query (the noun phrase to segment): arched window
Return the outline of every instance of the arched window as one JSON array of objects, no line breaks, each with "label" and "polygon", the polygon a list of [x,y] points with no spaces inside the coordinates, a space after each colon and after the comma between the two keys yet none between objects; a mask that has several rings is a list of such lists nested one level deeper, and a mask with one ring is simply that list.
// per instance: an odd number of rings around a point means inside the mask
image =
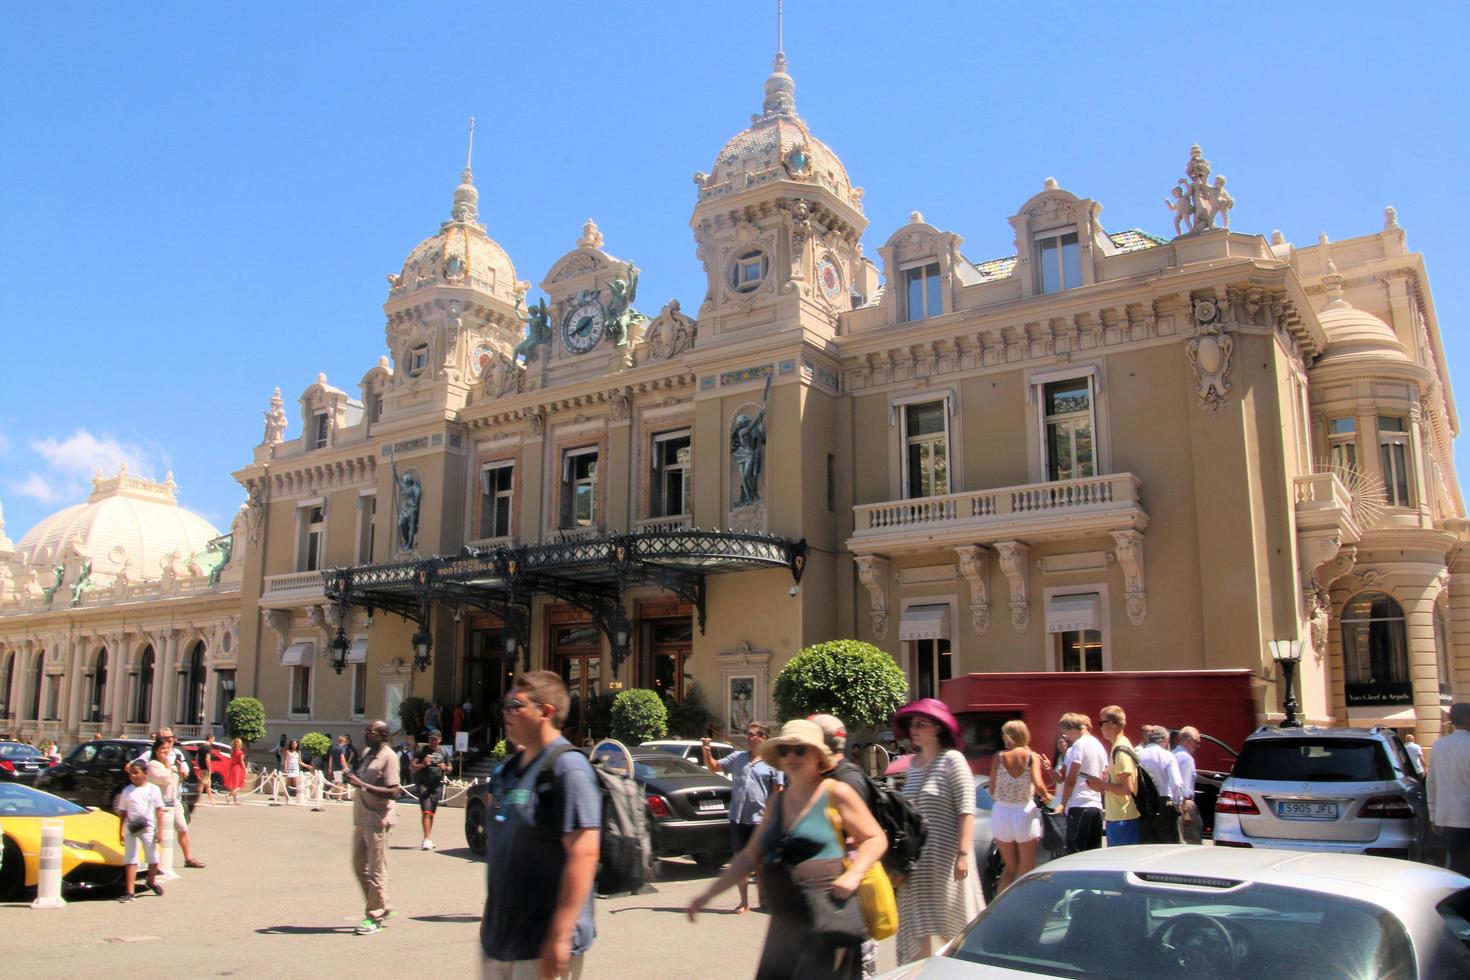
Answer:
[{"label": "arched window", "polygon": [[186,685],[184,709],[180,714],[180,723],[187,725],[201,725],[203,721],[203,712],[206,682],[205,649],[203,642],[195,642],[190,657]]},{"label": "arched window", "polygon": [[1397,601],[1385,593],[1371,591],[1356,594],[1344,604],[1341,619],[1346,704],[1350,706],[1412,704],[1412,690],[1410,681],[1404,612]]},{"label": "arched window", "polygon": [[154,678],[155,657],[153,648],[150,644],[142,654],[135,692],[130,721],[135,724],[148,724],[150,720]]},{"label": "arched window", "polygon": [[107,649],[103,648],[97,653],[90,694],[90,701],[86,708],[88,720],[95,723],[102,721],[107,708],[106,702],[109,658]]},{"label": "arched window", "polygon": [[31,694],[27,719],[32,720],[40,720],[41,693],[44,679],[43,669],[45,657],[45,651],[38,651],[34,656],[31,678]]},{"label": "arched window", "polygon": [[1439,692],[1441,696],[1441,702],[1445,704],[1452,703],[1453,681],[1449,645],[1450,634],[1447,616],[1443,604],[1436,603],[1434,607],[1434,628],[1439,680]]},{"label": "arched window", "polygon": [[11,652],[5,656],[3,671],[0,675],[0,719],[8,718],[10,714],[11,700],[11,691],[14,678],[14,671],[16,659],[15,653]]}]

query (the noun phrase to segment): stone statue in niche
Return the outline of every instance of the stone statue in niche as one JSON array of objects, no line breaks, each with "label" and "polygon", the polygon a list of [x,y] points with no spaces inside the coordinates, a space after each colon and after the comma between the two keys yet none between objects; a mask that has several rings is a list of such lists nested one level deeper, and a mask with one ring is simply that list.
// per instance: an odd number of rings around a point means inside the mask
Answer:
[{"label": "stone statue in niche", "polygon": [[734,508],[754,506],[762,500],[761,486],[766,438],[765,420],[772,379],[768,375],[764,397],[758,411],[747,413],[744,405],[732,421],[730,447],[734,468],[740,477]]},{"label": "stone statue in niche", "polygon": [[1229,229],[1229,212],[1234,204],[1233,198],[1225,189],[1226,179],[1218,175],[1211,186],[1209,179],[1211,172],[1210,162],[1203,158],[1200,146],[1196,144],[1191,147],[1190,158],[1186,164],[1186,177],[1179,180],[1164,204],[1175,214],[1174,223],[1176,237],[1197,234],[1212,229],[1218,219],[1222,228]]},{"label": "stone statue in niche", "polygon": [[269,411],[263,413],[265,424],[263,442],[267,445],[274,445],[283,441],[284,435],[288,422],[283,406],[283,402],[280,388],[276,386],[270,403],[271,407]]},{"label": "stone statue in niche", "polygon": [[403,551],[411,551],[416,547],[418,533],[422,487],[418,476],[411,471],[399,474],[395,459],[392,463],[393,478],[395,486],[396,506],[395,510],[398,550]]}]

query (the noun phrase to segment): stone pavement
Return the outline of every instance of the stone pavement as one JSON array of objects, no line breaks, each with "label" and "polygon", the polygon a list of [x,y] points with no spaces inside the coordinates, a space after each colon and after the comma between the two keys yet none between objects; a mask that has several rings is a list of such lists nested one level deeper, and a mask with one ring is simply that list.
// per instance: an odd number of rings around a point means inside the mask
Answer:
[{"label": "stone pavement", "polygon": [[[23,903],[0,903],[0,933],[5,936],[3,975],[9,980],[85,975],[92,971],[151,978],[231,976],[284,978],[450,971],[477,975],[477,927],[485,892],[485,866],[464,847],[462,809],[442,810],[435,834],[437,852],[421,852],[418,807],[400,805],[389,861],[389,892],[399,913],[380,934],[358,937],[351,932],[361,917],[362,899],[349,864],[351,809],[330,803],[325,811],[252,803],[239,807],[199,806],[191,824],[192,843],[206,870],[179,869],[180,879],[165,885],[165,897],[143,896],[124,906],[112,892],[73,900],[61,911],[32,911]],[[754,974],[768,919],[761,913],[707,912],[690,925],[682,909],[708,878],[688,860],[662,861],[657,893],[596,900],[598,936],[587,961],[586,980],[659,977],[748,978]],[[881,944],[880,969],[893,967],[893,940]],[[725,910],[734,905],[734,889],[718,900]]]}]

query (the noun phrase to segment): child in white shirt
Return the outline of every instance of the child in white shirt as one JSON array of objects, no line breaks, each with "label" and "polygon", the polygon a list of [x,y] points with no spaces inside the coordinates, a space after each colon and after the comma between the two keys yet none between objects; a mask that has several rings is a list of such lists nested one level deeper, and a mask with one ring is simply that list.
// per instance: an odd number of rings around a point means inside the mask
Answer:
[{"label": "child in white shirt", "polygon": [[126,770],[131,783],[118,797],[117,810],[120,816],[120,842],[124,843],[125,887],[121,902],[129,902],[133,899],[140,845],[147,864],[147,887],[160,897],[164,889],[157,883],[158,861],[156,845],[157,830],[162,825],[164,801],[157,786],[149,782],[146,768],[138,762],[131,762]]}]

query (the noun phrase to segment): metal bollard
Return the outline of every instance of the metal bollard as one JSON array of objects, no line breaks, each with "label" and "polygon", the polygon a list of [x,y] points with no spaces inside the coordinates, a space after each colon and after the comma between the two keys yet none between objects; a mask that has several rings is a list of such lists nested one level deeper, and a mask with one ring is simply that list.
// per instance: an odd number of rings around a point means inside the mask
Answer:
[{"label": "metal bollard", "polygon": [[66,904],[61,895],[61,855],[64,823],[59,819],[44,819],[42,823],[42,839],[39,862],[39,874],[37,897],[30,906],[34,909],[60,909]]},{"label": "metal bollard", "polygon": [[155,841],[159,860],[158,880],[175,880],[179,877],[174,870],[174,830],[173,807],[179,804],[164,802],[162,825],[156,829]]}]

